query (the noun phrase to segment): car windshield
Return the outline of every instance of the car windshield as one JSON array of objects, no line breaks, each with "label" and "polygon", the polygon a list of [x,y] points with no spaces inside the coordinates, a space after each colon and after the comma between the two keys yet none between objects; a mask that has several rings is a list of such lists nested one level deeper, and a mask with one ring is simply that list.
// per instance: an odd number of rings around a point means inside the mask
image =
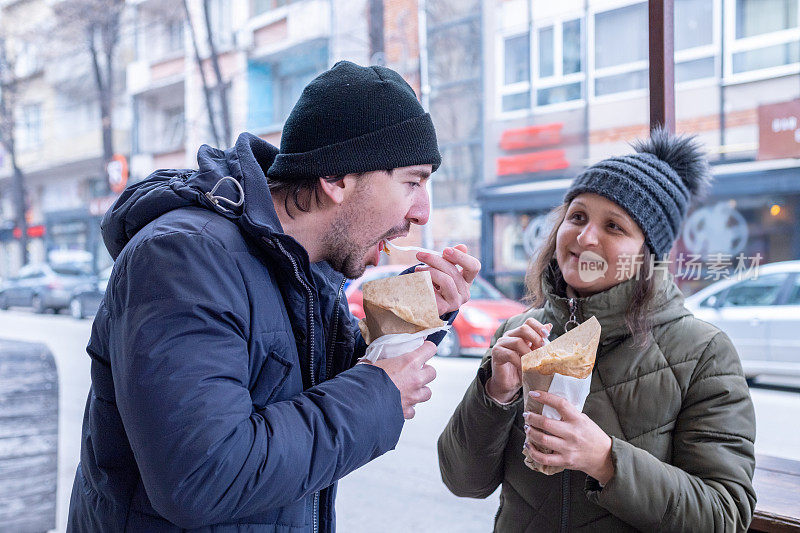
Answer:
[{"label": "car windshield", "polygon": [[476,300],[498,300],[506,298],[499,290],[495,288],[487,281],[481,278],[476,278],[474,281],[470,290],[471,299]]}]

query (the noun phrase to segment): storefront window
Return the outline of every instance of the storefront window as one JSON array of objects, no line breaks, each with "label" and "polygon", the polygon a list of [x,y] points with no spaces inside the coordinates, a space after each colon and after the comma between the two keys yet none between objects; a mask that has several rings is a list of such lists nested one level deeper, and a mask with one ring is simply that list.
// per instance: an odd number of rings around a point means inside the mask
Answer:
[{"label": "storefront window", "polygon": [[[750,197],[740,197],[728,199],[714,199],[693,210],[687,218],[681,236],[675,248],[673,269],[682,288],[688,292],[693,292],[716,280],[714,271],[722,269],[731,273],[743,262],[747,264],[763,264],[794,259],[796,255],[795,233],[797,224],[797,217],[800,212],[800,196],[759,195]],[[702,263],[702,268],[698,270],[681,269],[681,264],[693,259]]]}]

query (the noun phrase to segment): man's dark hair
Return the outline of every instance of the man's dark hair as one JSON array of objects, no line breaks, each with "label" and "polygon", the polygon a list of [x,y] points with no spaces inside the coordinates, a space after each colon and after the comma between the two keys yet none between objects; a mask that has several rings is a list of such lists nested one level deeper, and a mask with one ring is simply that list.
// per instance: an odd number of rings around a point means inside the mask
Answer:
[{"label": "man's dark hair", "polygon": [[[289,207],[290,200],[299,211],[306,212],[310,211],[312,196],[319,207],[320,203],[318,177],[309,177],[307,178],[295,178],[287,181],[271,180],[268,181],[269,190],[273,195],[279,194],[284,196],[284,204],[286,212],[291,218],[294,218]],[[344,175],[323,177],[327,181],[333,183],[344,178]]]},{"label": "man's dark hair", "polygon": [[[279,180],[268,180],[268,185],[271,195],[279,194],[284,196],[284,206],[287,214],[292,218],[294,218],[289,208],[289,202],[290,200],[299,211],[306,212],[310,211],[312,197],[319,207],[320,203],[319,182],[319,177],[308,177],[306,178],[294,178],[290,180],[283,181]],[[323,177],[327,182],[334,183],[344,178],[344,174],[339,175]],[[364,173],[355,173],[356,176],[361,177]],[[394,169],[388,169],[387,172],[392,173]]]}]

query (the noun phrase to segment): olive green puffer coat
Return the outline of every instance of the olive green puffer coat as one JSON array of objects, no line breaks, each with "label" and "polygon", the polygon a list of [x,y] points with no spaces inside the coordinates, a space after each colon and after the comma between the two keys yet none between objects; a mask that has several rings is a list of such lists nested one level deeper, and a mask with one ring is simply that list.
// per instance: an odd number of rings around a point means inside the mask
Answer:
[{"label": "olive green puffer coat", "polygon": [[654,319],[648,348],[636,348],[623,319],[631,298],[633,282],[628,281],[597,295],[570,300],[554,294],[552,280],[545,280],[546,306],[511,318],[498,329],[492,342],[530,317],[553,325],[551,339],[563,333],[572,305],[580,322],[596,315],[602,326],[600,345],[584,412],[612,438],[611,456],[616,474],[604,487],[580,471],[567,470],[551,477],[525,467],[522,451],[524,440],[521,399],[505,407],[487,397],[483,387],[492,370],[487,352],[477,376],[440,437],[438,445],[441,477],[455,495],[485,499],[502,483],[495,532],[572,531],[742,531],[748,528],[756,501],[753,487],[755,420],[753,407],[736,350],[727,336],[713,326],[697,319],[684,306],[679,288],[662,274],[656,281],[660,292],[653,305]]}]

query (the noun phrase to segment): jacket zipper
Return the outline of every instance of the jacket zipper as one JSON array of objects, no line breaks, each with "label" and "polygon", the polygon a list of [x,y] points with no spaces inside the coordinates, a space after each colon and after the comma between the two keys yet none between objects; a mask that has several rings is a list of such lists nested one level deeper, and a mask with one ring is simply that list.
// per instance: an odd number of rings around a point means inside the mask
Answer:
[{"label": "jacket zipper", "polygon": [[[337,293],[337,297],[335,301],[333,326],[330,347],[330,352],[326,354],[326,366],[325,375],[321,378],[326,379],[331,374],[335,343],[338,329],[339,309],[339,305],[341,298],[342,291],[346,281],[346,277],[342,282]],[[321,491],[314,494],[313,518],[313,529],[314,533],[318,533],[319,529],[318,517],[319,513],[319,502]]]},{"label": "jacket zipper", "polygon": [[570,471],[564,469],[562,477],[562,498],[561,521],[560,532],[565,533],[569,531],[570,500],[570,495],[569,491],[570,485]]},{"label": "jacket zipper", "polygon": [[[570,470],[564,470],[562,476],[562,502],[560,530],[563,533],[569,532],[570,498]],[[565,332],[577,327],[580,323],[578,319],[578,307],[576,298],[569,298],[570,317],[565,326]]]},{"label": "jacket zipper", "polygon": [[[293,257],[289,254],[277,239],[275,243],[283,254],[287,257],[292,265],[294,272],[296,278],[306,291],[308,298],[307,313],[307,317],[309,333],[308,352],[309,366],[309,382],[312,387],[316,384],[314,365],[314,358],[315,334],[313,310],[315,302],[312,289],[300,274],[297,264]],[[319,491],[314,493],[313,500],[312,516],[314,533],[318,533],[319,529],[318,517],[319,505]]]},{"label": "jacket zipper", "polygon": [[570,317],[564,327],[565,331],[566,332],[581,324],[578,319],[577,306],[578,308],[576,298],[569,298]]},{"label": "jacket zipper", "polygon": [[333,325],[329,353],[326,357],[327,357],[326,371],[324,379],[331,375],[335,346],[338,329],[339,311],[342,293],[346,280],[344,277],[340,285],[335,302],[334,309],[334,314]]}]

